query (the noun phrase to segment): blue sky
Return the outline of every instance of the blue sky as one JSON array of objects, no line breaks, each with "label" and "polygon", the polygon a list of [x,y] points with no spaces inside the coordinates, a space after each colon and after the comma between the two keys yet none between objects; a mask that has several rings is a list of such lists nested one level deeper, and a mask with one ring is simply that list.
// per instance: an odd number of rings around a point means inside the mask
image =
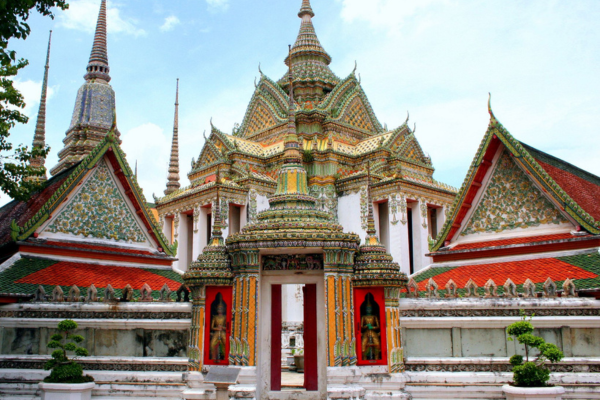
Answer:
[{"label": "blue sky", "polygon": [[[431,155],[437,180],[459,187],[488,124],[487,97],[491,91],[494,114],[516,138],[600,176],[600,131],[597,121],[600,109],[600,2],[593,0],[526,0],[312,0],[315,27],[322,44],[332,57],[332,71],[345,78],[357,63],[363,86],[380,121],[392,128],[403,123],[409,110],[411,124],[416,122],[416,135],[425,151]],[[277,80],[287,71],[283,61],[298,32],[300,0],[257,1],[247,0],[122,0],[108,2],[108,48],[113,88],[117,96],[118,124],[130,165],[138,161],[139,180],[148,200],[165,189],[173,119],[175,80],[180,77],[180,165],[182,182],[185,186],[192,156],[197,158],[204,141],[202,132],[210,130],[210,120],[223,131],[230,132],[235,122],[240,123],[252,94],[260,62],[263,73]],[[82,83],[91,47],[100,0],[72,0],[69,11],[58,11],[55,21],[35,15],[30,20],[32,35],[25,41],[13,41],[8,45],[31,64],[19,74],[17,85],[25,93],[30,123],[13,129],[12,143],[32,143],[49,29],[53,29],[46,139],[52,150],[46,164],[49,169],[55,164],[73,109],[76,93]]]}]

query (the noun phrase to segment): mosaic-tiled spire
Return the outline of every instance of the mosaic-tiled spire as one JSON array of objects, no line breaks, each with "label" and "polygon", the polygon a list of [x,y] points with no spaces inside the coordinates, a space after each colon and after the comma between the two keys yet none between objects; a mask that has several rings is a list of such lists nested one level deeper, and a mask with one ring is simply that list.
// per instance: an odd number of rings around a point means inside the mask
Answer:
[{"label": "mosaic-tiled spire", "polygon": [[[44,75],[42,85],[42,89],[34,137],[33,142],[33,148],[45,148],[46,144],[45,139],[46,111],[47,88],[48,84],[48,77],[51,41],[52,31],[50,31],[48,44],[46,61]],[[30,160],[30,166],[37,169],[41,168],[45,166],[45,158],[41,157],[37,157]],[[31,177],[29,178],[42,181],[47,179],[45,171],[44,174],[39,176]]]},{"label": "mosaic-tiled spire", "polygon": [[355,286],[402,286],[406,284],[407,280],[406,276],[401,272],[398,264],[393,261],[393,257],[387,252],[385,246],[380,242],[376,232],[371,194],[371,183],[370,162],[367,166],[367,201],[368,205],[367,228],[367,234],[364,244],[360,246],[358,254],[355,261],[355,275],[353,279]]},{"label": "mosaic-tiled spire", "polygon": [[98,17],[93,45],[88,65],[86,69],[88,73],[84,76],[86,80],[99,79],[109,82],[111,79],[109,75],[110,68],[108,63],[107,42],[106,7],[106,0],[102,0]]},{"label": "mosaic-tiled spire", "polygon": [[211,237],[203,251],[198,257],[196,261],[192,263],[183,278],[186,284],[190,288],[201,285],[229,285],[233,276],[231,269],[231,262],[225,244],[222,232],[222,226],[220,204],[220,194],[219,190],[221,183],[220,170],[218,167],[215,182],[217,194],[215,208],[213,212],[213,227]]},{"label": "mosaic-tiled spire", "polygon": [[221,184],[220,169],[218,166],[215,180],[216,192],[216,203],[213,218],[213,227],[212,232],[211,239],[209,243],[210,246],[224,246],[224,240],[222,234],[221,206],[220,201],[220,196],[219,185]]},{"label": "mosaic-tiled spire", "polygon": [[86,82],[80,87],[77,96],[70,126],[63,141],[65,147],[58,153],[59,162],[51,171],[51,175],[56,175],[81,161],[85,157],[102,141],[112,129],[119,143],[120,133],[114,124],[116,120],[116,108],[115,93],[109,83],[110,79],[107,51],[107,24],[106,1],[102,0],[100,6],[91,54],[86,70],[85,78]]},{"label": "mosaic-tiled spire", "polygon": [[[330,91],[340,80],[329,68],[331,58],[321,45],[316,33],[311,19],[315,15],[311,7],[309,0],[303,0],[298,16],[302,19],[300,30],[297,38],[291,52],[285,60],[286,65],[292,65],[293,79],[298,100],[301,102],[313,100],[321,100],[324,96],[326,91]],[[289,81],[284,77],[278,83],[287,90],[289,87]]]},{"label": "mosaic-tiled spire", "polygon": [[174,122],[172,142],[170,160],[168,172],[168,177],[167,188],[164,193],[168,195],[172,193],[180,188],[179,163],[178,136],[178,87],[179,79],[177,79],[176,94],[175,107]]},{"label": "mosaic-tiled spire", "polygon": [[[283,164],[278,175],[278,183],[275,195],[308,195],[308,188],[306,172],[302,164],[302,157],[296,129],[295,118],[295,105],[293,89],[292,64],[290,65],[288,73],[289,85],[288,124],[288,132],[284,142],[284,156]],[[291,45],[289,51],[291,55]]]}]

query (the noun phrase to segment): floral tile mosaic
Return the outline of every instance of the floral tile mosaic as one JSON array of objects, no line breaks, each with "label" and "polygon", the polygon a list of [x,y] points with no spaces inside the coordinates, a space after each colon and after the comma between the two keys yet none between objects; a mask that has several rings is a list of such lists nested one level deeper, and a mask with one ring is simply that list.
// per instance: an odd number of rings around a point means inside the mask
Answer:
[{"label": "floral tile mosaic", "polygon": [[557,225],[568,221],[554,205],[534,186],[526,175],[514,162],[508,152],[504,151],[499,160],[486,191],[461,235],[484,233],[497,233],[509,230],[522,229],[544,225]]},{"label": "floral tile mosaic", "polygon": [[101,160],[95,170],[79,192],[60,214],[47,228],[47,232],[71,234],[78,236],[117,240],[128,242],[144,243],[147,239],[144,233],[119,190],[110,170],[105,161]]}]

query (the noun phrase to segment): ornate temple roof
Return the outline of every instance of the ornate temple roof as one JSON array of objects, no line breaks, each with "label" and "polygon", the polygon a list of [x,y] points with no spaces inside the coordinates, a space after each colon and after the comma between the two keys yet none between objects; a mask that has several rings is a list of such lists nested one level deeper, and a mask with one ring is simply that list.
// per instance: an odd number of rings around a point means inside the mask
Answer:
[{"label": "ornate temple roof", "polygon": [[538,183],[545,194],[556,204],[560,205],[561,212],[566,214],[575,221],[586,231],[594,235],[600,235],[600,215],[598,207],[598,202],[594,200],[600,193],[600,178],[522,143],[514,138],[495,117],[489,104],[490,123],[452,207],[447,214],[447,219],[431,250],[433,254],[447,245],[460,228],[475,198],[482,187],[481,183],[488,170],[492,165],[492,159],[500,145],[504,145],[509,153],[510,159]]},{"label": "ornate temple roof", "polygon": [[148,208],[142,189],[138,185],[133,173],[127,162],[124,154],[119,145],[114,133],[110,132],[82,161],[45,182],[43,187],[26,202],[14,200],[0,209],[0,247],[4,246],[5,251],[9,251],[7,244],[26,240],[34,235],[36,231],[45,221],[49,220],[54,213],[80,184],[90,170],[107,155],[113,167],[118,173],[118,178],[132,204],[136,208],[137,214],[142,220],[148,232],[158,246],[167,256],[175,256],[176,248],[169,245],[154,217]]}]

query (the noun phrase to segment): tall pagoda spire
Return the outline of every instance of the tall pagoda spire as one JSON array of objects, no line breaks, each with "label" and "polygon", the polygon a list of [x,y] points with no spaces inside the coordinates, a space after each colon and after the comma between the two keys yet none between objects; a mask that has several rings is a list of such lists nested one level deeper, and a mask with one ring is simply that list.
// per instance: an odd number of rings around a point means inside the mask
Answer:
[{"label": "tall pagoda spire", "polygon": [[164,191],[165,195],[172,193],[180,188],[179,163],[178,138],[178,87],[179,79],[177,79],[176,90],[175,110],[174,117],[174,122],[171,152],[169,167],[168,172],[168,176],[167,189]]},{"label": "tall pagoda spire", "polygon": [[102,0],[98,17],[93,45],[88,65],[86,69],[88,73],[83,77],[88,81],[95,79],[101,79],[107,82],[111,80],[109,73],[110,70],[108,62],[107,43],[106,7],[106,0]]},{"label": "tall pagoda spire", "polygon": [[56,175],[81,161],[93,149],[101,142],[112,129],[120,144],[120,133],[114,124],[116,120],[116,108],[115,93],[109,83],[110,79],[107,48],[107,19],[106,0],[101,0],[92,49],[84,78],[86,82],[79,88],[70,126],[63,141],[65,147],[58,153],[59,162],[51,171],[51,175]]},{"label": "tall pagoda spire", "polygon": [[[44,149],[46,145],[45,138],[46,112],[46,103],[47,95],[48,77],[51,42],[52,31],[50,29],[44,76],[43,78],[41,95],[35,131],[32,147]],[[45,158],[41,157],[37,157],[30,160],[30,167],[38,169],[45,167]],[[29,177],[32,179],[43,181],[47,179],[45,170],[43,175]]]},{"label": "tall pagoda spire", "polygon": [[[292,71],[296,94],[299,102],[310,101],[320,101],[325,95],[329,91],[341,80],[330,70],[331,57],[323,48],[316,34],[312,21],[312,19],[315,15],[310,4],[310,0],[302,0],[301,8],[298,14],[302,21],[299,33],[291,52],[285,60],[287,66],[293,65]],[[278,83],[285,89],[289,89],[289,83],[285,76]]]}]

